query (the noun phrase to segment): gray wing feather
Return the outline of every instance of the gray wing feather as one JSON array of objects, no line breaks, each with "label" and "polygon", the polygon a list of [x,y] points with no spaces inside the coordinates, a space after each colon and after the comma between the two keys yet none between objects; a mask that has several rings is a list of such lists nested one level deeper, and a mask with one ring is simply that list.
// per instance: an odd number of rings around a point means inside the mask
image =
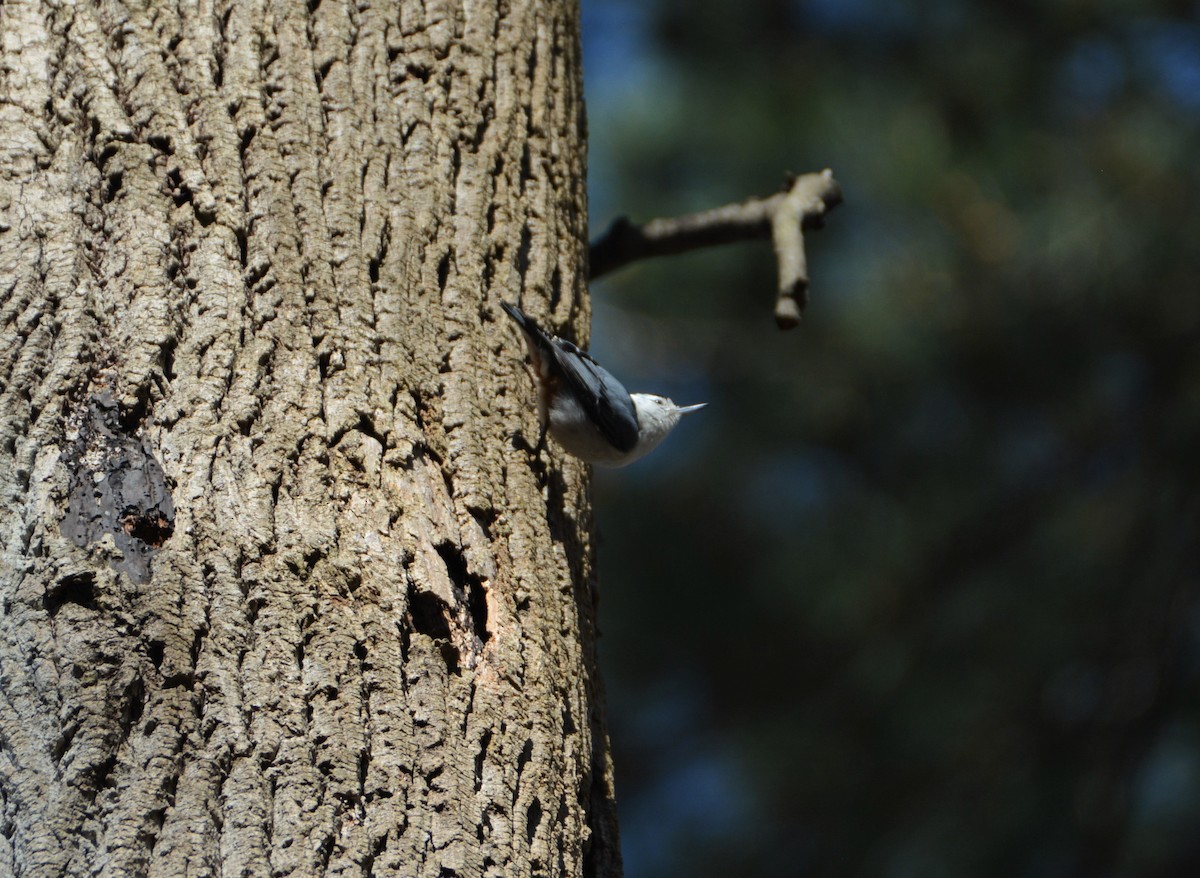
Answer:
[{"label": "gray wing feather", "polygon": [[621,452],[629,452],[638,442],[639,430],[635,407],[628,391],[618,380],[576,345],[548,334],[533,320],[516,307],[506,302],[501,302],[502,307],[535,343],[544,356],[548,358],[562,382],[559,392],[571,393],[608,442]]},{"label": "gray wing feather", "polygon": [[554,345],[554,359],[559,364],[567,390],[572,393],[606,439],[621,452],[629,452],[638,442],[639,430],[635,407],[628,391],[615,377],[592,359],[588,354],[569,342],[557,339]]}]

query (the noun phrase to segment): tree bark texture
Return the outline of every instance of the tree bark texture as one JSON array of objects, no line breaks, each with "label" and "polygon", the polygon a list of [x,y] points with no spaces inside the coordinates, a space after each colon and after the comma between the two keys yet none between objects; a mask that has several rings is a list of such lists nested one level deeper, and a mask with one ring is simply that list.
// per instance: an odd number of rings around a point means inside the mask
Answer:
[{"label": "tree bark texture", "polygon": [[532,457],[537,428],[521,340],[495,304],[516,299],[561,331],[586,325],[584,145],[576,3],[521,0],[62,2],[4,3],[0,13],[0,633],[0,874],[21,876],[616,875],[620,871],[607,744],[594,657],[593,574],[586,468],[551,451]]}]

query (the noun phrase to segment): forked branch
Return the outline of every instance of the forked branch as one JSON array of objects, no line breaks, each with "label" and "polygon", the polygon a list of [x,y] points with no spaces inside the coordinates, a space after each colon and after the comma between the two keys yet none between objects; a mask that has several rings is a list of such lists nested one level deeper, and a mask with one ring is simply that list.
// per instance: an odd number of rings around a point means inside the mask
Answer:
[{"label": "forked branch", "polygon": [[804,245],[803,230],[822,228],[825,214],[842,201],[841,189],[830,169],[791,177],[785,190],[767,198],[750,200],[675,218],[653,220],[639,226],[622,217],[613,222],[607,231],[590,245],[590,278],[595,279],[637,260],[739,241],[768,237],[773,240],[779,271],[779,282],[774,317],[780,329],[789,329],[799,325],[808,297],[809,280]]}]

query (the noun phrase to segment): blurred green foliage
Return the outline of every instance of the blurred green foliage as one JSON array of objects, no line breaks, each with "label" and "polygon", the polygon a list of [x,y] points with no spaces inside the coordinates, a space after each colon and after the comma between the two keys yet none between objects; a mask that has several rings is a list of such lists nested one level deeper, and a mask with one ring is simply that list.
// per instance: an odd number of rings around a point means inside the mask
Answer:
[{"label": "blurred green foliage", "polygon": [[774,192],[786,172],[834,168],[847,199],[808,241],[813,300],[801,330],[779,334],[771,318],[775,267],[767,242],[637,265],[595,286],[595,349],[630,386],[712,404],[650,458],[625,471],[597,472],[605,665],[628,876],[825,875],[944,876],[1167,876],[1200,874],[1200,106],[1200,5],[1162,0],[1023,2],[932,0],[583,0],[595,229],[622,212],[642,221]]}]

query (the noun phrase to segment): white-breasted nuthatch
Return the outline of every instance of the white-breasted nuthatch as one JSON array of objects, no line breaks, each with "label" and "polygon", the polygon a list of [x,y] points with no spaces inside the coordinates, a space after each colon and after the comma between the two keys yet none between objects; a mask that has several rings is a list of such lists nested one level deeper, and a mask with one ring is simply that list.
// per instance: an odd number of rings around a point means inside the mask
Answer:
[{"label": "white-breasted nuthatch", "polygon": [[679,406],[664,396],[639,393],[630,394],[619,381],[576,345],[547,333],[533,320],[512,304],[501,302],[501,306],[522,329],[530,353],[539,394],[539,414],[542,424],[566,451],[587,462],[617,467],[626,465],[650,452],[667,436],[685,414],[699,410],[707,404]]}]

